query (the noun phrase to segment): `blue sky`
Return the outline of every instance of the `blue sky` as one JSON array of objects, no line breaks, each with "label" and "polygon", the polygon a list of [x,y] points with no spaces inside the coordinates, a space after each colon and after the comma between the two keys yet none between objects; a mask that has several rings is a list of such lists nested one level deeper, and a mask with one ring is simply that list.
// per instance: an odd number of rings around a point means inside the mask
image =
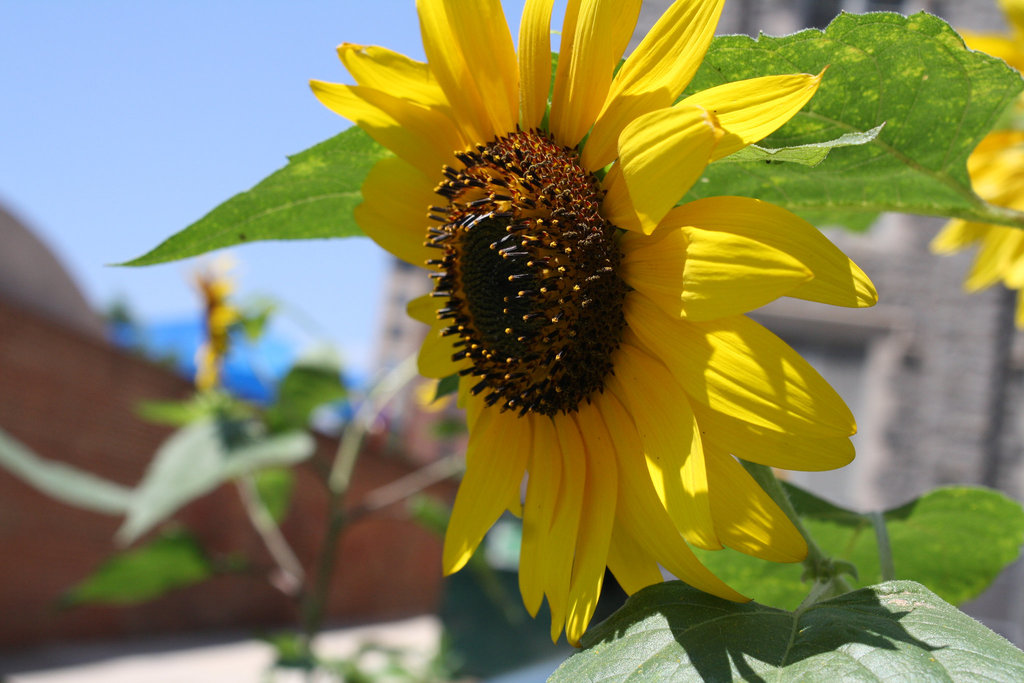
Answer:
[{"label": "blue sky", "polygon": [[[339,132],[349,123],[322,107],[308,91],[308,79],[347,80],[333,49],[342,41],[383,45],[423,58],[413,0],[285,2],[145,2],[118,0],[24,2],[0,0],[0,89],[0,202],[36,231],[55,250],[96,308],[122,296],[144,320],[158,321],[194,315],[198,303],[188,282],[197,260],[133,269],[105,266],[140,255],[239,191],[244,191],[285,163],[285,158]],[[387,261],[384,253],[366,239],[254,244],[233,250],[242,294],[270,294],[305,312],[355,365],[369,359]],[[523,0],[504,2],[515,35]]]}]

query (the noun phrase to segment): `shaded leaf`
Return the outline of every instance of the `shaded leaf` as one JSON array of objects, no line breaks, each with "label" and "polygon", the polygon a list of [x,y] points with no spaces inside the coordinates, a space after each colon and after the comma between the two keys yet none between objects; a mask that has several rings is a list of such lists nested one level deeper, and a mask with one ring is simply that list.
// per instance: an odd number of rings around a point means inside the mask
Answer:
[{"label": "shaded leaf", "polygon": [[263,469],[255,474],[255,486],[260,499],[275,522],[279,524],[285,519],[289,510],[295,485],[295,475],[292,470],[283,468]]},{"label": "shaded leaf", "polygon": [[661,583],[634,594],[618,612],[583,635],[584,650],[563,663],[548,681],[731,681],[735,680],[880,681],[975,680],[1010,682],[1024,680],[1024,652],[947,603],[921,585],[905,581],[894,581],[849,593],[792,613],[754,603],[738,604],[716,598],[678,582]]},{"label": "shaded leaf", "polygon": [[174,530],[165,533],[139,547],[115,555],[104,562],[98,569],[63,596],[61,604],[67,606],[87,604],[106,604],[125,605],[136,604],[151,600],[173,590],[202,582],[213,575],[213,566],[193,535],[181,530]]},{"label": "shaded leaf", "polygon": [[236,195],[214,209],[204,217],[169,238],[149,252],[122,265],[139,266],[172,261],[247,242],[272,239],[305,239],[354,236],[363,234],[352,217],[353,208],[361,202],[361,185],[370,168],[388,153],[358,127],[351,128],[290,158],[288,165],[269,176],[251,189]]},{"label": "shaded leaf", "polygon": [[65,504],[99,513],[112,514],[122,514],[129,506],[132,490],[126,487],[65,463],[46,459],[35,454],[0,428],[0,466],[37,490]]},{"label": "shaded leaf", "polygon": [[[922,582],[947,601],[957,605],[975,598],[987,588],[1003,569],[1017,558],[1024,542],[1024,510],[1021,505],[999,492],[979,487],[956,486],[936,489],[905,505],[885,511],[883,515],[888,530],[896,578]],[[857,567],[859,579],[850,581],[857,587],[880,582],[881,574],[877,541],[871,520],[868,516],[836,506],[794,486],[785,485],[791,499],[811,535],[826,554],[834,558],[848,561]],[[741,592],[763,603],[791,609],[796,607],[807,594],[808,584],[801,582],[802,566],[770,563],[729,550],[712,552],[697,550],[699,557],[713,572]]]},{"label": "shaded leaf", "polygon": [[268,436],[252,434],[252,424],[225,423],[203,420],[189,425],[175,433],[160,447],[135,491],[124,522],[117,533],[117,540],[124,544],[131,543],[193,499],[210,492],[223,483],[261,468],[294,464],[311,456],[314,449],[313,438],[306,432],[291,432]]},{"label": "shaded leaf", "polygon": [[943,20],[923,12],[909,17],[892,13],[842,14],[822,31],[812,29],[783,37],[722,36],[715,38],[687,93],[736,80],[772,74],[800,72],[817,73],[829,66],[819,89],[808,105],[781,129],[760,143],[767,147],[785,148],[819,142],[886,124],[878,136],[867,144],[836,149],[818,166],[811,168],[795,164],[714,163],[692,190],[687,200],[716,195],[744,195],[771,201],[818,222],[862,228],[868,217],[881,211],[987,218],[989,206],[973,195],[966,170],[966,158],[1023,88],[1020,76],[1000,60],[965,48],[959,36]]},{"label": "shaded leaf", "polygon": [[303,358],[297,361],[282,380],[277,389],[277,397],[273,405],[268,408],[266,415],[267,424],[271,431],[279,431],[304,428],[308,425],[311,413],[318,406],[343,399],[347,393],[341,379],[340,361],[335,353],[326,349]]}]

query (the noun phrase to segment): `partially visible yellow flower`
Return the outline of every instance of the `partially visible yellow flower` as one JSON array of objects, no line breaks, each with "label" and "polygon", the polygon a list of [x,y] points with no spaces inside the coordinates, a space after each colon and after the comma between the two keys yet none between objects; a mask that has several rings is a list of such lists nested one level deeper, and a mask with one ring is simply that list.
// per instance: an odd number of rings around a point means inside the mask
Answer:
[{"label": "partially visible yellow flower", "polygon": [[[932,252],[943,254],[953,253],[980,242],[979,252],[964,283],[965,289],[972,292],[986,288],[1001,281],[1009,288],[1018,291],[1015,320],[1018,327],[1024,328],[1024,231],[1019,229],[955,219],[950,221],[931,243]],[[968,170],[974,192],[990,203],[1024,212],[1024,130],[996,130],[985,137],[968,158]],[[999,57],[1019,71],[1024,71],[1024,0],[1001,0],[1001,5],[1014,29],[1012,37],[961,32],[968,47]],[[1024,109],[1024,97],[1020,97],[1015,105],[1019,110]]]},{"label": "partially visible yellow flower", "polygon": [[226,273],[226,266],[214,266],[196,275],[196,284],[203,299],[204,307],[204,327],[206,338],[196,353],[196,365],[195,386],[201,390],[209,390],[221,384],[222,365],[229,349],[230,341],[229,332],[232,325],[239,321],[240,317],[238,310],[227,301],[234,289],[234,284]]},{"label": "partially visible yellow flower", "polygon": [[343,43],[338,55],[358,85],[312,82],[315,96],[394,153],[370,170],[355,217],[366,234],[401,259],[428,269],[435,291],[409,304],[410,315],[431,326],[418,358],[422,374],[436,379],[456,374],[470,432],[465,474],[455,501],[442,555],[446,574],[462,569],[492,524],[506,509],[523,517],[519,580],[524,603],[532,615],[547,598],[554,640],[562,632],[576,645],[594,612],[607,566],[629,594],[663,579],[659,566],[699,589],[733,600],[746,600],[701,565],[690,548],[731,548],[769,560],[794,563],[807,554],[802,536],[733,456],[790,469],[827,470],[850,462],[855,421],[843,401],[797,353],[743,314],[783,295],[841,306],[871,306],[877,294],[865,274],[811,225],[779,207],[744,197],[715,197],[676,206],[708,164],[770,134],[800,110],[817,89],[821,76],[802,74],[762,77],[712,88],[677,101],[708,49],[724,0],[676,0],[632,54],[615,70],[636,24],[641,0],[568,0],[551,100],[551,0],[526,0],[516,51],[498,0],[419,0],[417,4],[427,64],[382,48]]}]

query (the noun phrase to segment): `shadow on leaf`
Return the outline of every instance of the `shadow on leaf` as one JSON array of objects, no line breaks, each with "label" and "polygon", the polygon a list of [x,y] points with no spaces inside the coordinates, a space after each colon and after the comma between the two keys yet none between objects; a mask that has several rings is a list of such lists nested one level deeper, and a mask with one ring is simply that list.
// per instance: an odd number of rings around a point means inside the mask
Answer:
[{"label": "shadow on leaf", "polygon": [[759,681],[807,677],[815,680],[870,675],[883,679],[896,670],[914,680],[928,680],[964,670],[986,673],[994,680],[1024,680],[1024,653],[950,605],[923,586],[912,582],[894,581],[848,593],[792,613],[754,603],[737,604],[705,594],[678,581],[649,587],[633,595],[621,610],[589,632],[583,638],[584,650],[565,662],[550,680],[557,681],[597,679],[727,681]]}]

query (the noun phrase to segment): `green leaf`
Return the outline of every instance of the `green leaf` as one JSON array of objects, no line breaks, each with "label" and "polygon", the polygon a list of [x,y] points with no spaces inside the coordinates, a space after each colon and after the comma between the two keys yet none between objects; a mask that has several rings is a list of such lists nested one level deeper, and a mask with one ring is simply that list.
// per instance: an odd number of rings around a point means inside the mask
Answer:
[{"label": "green leaf", "polygon": [[[883,513],[890,540],[896,578],[922,582],[950,603],[959,604],[975,598],[986,589],[1003,569],[1018,557],[1024,538],[1024,510],[1021,505],[999,492],[979,487],[956,486],[936,489],[911,502]],[[877,541],[870,517],[838,507],[794,486],[786,485],[787,490],[809,533],[828,556],[850,562],[857,567],[859,579],[851,581],[857,586],[873,584],[882,580]],[[802,566],[771,563],[727,550],[714,552],[697,551],[699,557],[713,572],[739,591],[763,603],[791,609],[797,606],[807,594],[808,585],[801,581]]]},{"label": "green leaf", "polygon": [[180,530],[169,531],[137,548],[117,554],[107,560],[93,573],[63,596],[60,603],[65,606],[97,604],[131,605],[151,600],[173,590],[202,582],[214,574],[213,568],[205,553],[191,534]]},{"label": "green leaf", "polygon": [[241,418],[252,414],[252,409],[226,392],[218,390],[198,392],[184,401],[144,401],[137,405],[135,411],[142,419],[158,424],[181,426],[206,418],[212,418],[222,414]]},{"label": "green leaf", "polygon": [[715,598],[677,581],[656,585],[635,593],[617,613],[583,635],[584,650],[564,662],[548,681],[736,681],[741,680],[832,681],[931,681],[974,680],[1014,682],[1024,680],[1024,652],[947,603],[921,585],[912,582],[895,581],[849,593],[792,613],[753,603],[739,604]]},{"label": "green leaf", "polygon": [[439,380],[434,399],[435,401],[443,397],[458,391],[459,381],[459,376],[456,374],[452,374]]},{"label": "green leaf", "polygon": [[171,436],[158,450],[132,497],[125,520],[117,534],[117,541],[126,544],[131,543],[193,499],[210,492],[223,483],[266,467],[291,465],[310,457],[315,449],[312,437],[306,432],[291,432],[268,436],[248,433],[252,425],[203,420],[188,425]]},{"label": "green leaf", "polygon": [[860,15],[841,14],[823,31],[811,29],[783,37],[724,36],[715,38],[687,93],[738,80],[771,74],[800,72],[817,73],[829,66],[817,94],[797,116],[760,144],[780,148],[812,144],[886,124],[878,136],[867,144],[836,149],[817,167],[759,162],[713,163],[686,200],[718,195],[742,195],[768,200],[818,222],[861,228],[879,211],[894,211],[992,221],[996,214],[1024,225],[1024,216],[988,205],[972,193],[966,169],[967,156],[1022,90],[1021,77],[1000,60],[965,48],[959,36],[942,20],[925,12],[906,17],[891,12]]},{"label": "green leaf", "polygon": [[267,409],[266,419],[269,429],[274,432],[292,429],[302,429],[308,425],[311,413],[318,406],[343,399],[347,392],[341,380],[341,372],[340,361],[335,353],[327,348],[299,359],[279,384],[276,402]]},{"label": "green leaf", "polygon": [[[966,486],[939,488],[907,504],[884,512],[892,547],[894,567],[898,578],[912,579],[927,585],[947,601],[958,604],[977,597],[986,589],[1002,570],[1019,556],[1024,537],[1024,508],[1017,502],[994,490]],[[869,527],[853,537],[850,533],[835,539],[850,549],[847,559],[861,567],[861,580],[870,583],[880,576],[873,530]],[[826,550],[840,551],[837,544],[828,546]]]},{"label": "green leaf", "polygon": [[22,444],[0,429],[0,466],[39,491],[67,505],[105,514],[121,514],[128,508],[132,491],[126,487],[67,464],[42,458],[32,452]]},{"label": "green leaf", "polygon": [[406,504],[410,517],[424,528],[441,537],[445,535],[451,512],[451,506],[446,504],[435,497],[427,494],[417,494],[410,497]]},{"label": "green leaf", "polygon": [[255,474],[255,486],[260,499],[275,522],[279,524],[285,519],[289,510],[295,485],[295,476],[292,470],[284,468],[263,469]]},{"label": "green leaf", "polygon": [[388,153],[359,128],[353,127],[290,158],[288,165],[268,177],[251,189],[234,196],[188,227],[172,236],[146,254],[122,265],[132,266],[151,265],[185,258],[222,248],[258,240],[306,239],[355,236],[363,234],[352,217],[353,208],[361,202],[361,185],[370,168]]},{"label": "green leaf", "polygon": [[308,642],[303,634],[290,631],[284,631],[263,635],[262,639],[272,647],[276,655],[274,666],[285,668],[296,668],[311,671],[319,664],[316,657],[311,651]]},{"label": "green leaf", "polygon": [[278,305],[275,301],[265,298],[247,305],[243,308],[240,314],[239,324],[244,332],[246,339],[250,342],[255,342],[263,336],[271,317],[277,311]]},{"label": "green leaf", "polygon": [[750,145],[722,159],[722,163],[752,162],[773,163],[787,162],[800,164],[806,166],[816,166],[826,159],[832,149],[867,144],[875,139],[884,127],[884,123],[868,131],[848,133],[829,141],[779,148],[768,148],[757,145]]},{"label": "green leaf", "polygon": [[215,410],[201,393],[192,398],[182,401],[145,401],[136,406],[135,412],[141,418],[151,423],[178,426],[183,426],[199,419],[213,415]]}]

